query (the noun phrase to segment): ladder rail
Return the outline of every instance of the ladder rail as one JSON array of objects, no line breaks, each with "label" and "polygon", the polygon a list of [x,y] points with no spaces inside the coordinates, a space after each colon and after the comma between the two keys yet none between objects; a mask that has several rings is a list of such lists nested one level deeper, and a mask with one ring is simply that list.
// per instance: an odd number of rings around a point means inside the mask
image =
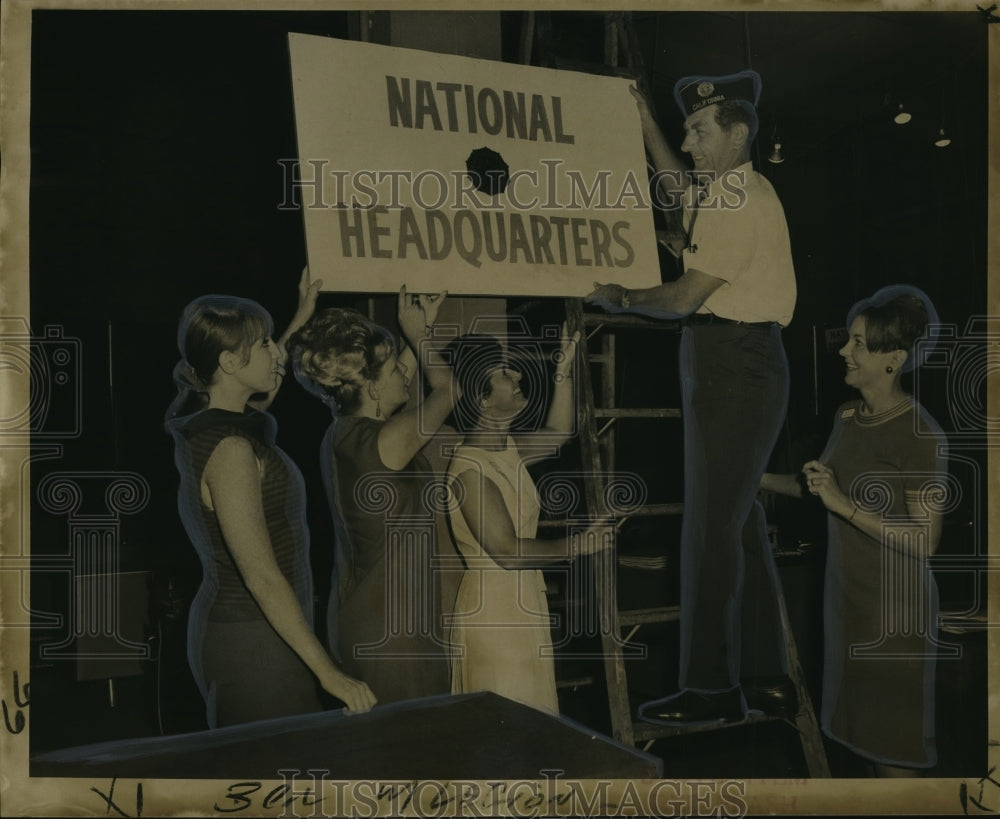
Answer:
[{"label": "ladder rail", "polygon": [[[605,628],[600,628],[601,640],[614,739],[632,746],[635,742],[629,708],[627,678],[622,653],[619,646],[620,634],[618,615],[615,562],[617,549],[605,549],[592,557],[599,562],[595,572],[596,578],[611,578],[613,582],[596,582],[594,589],[598,616],[608,619]],[[582,463],[585,474],[584,493],[588,511],[591,516],[602,519],[609,516],[605,500],[600,445],[597,437],[593,398],[594,394],[586,343],[583,339],[584,321],[582,303],[580,299],[566,299],[566,321],[569,334],[581,332],[581,341],[577,353],[581,360],[577,411]]]},{"label": "ladder rail", "polygon": [[[565,299],[566,323],[570,334],[580,331],[580,374],[577,411],[585,497],[588,513],[603,520],[609,516],[604,492],[606,476],[616,467],[616,424],[621,420],[638,418],[681,419],[680,410],[629,409],[617,406],[618,385],[616,331],[679,332],[681,321],[651,321],[641,316],[626,314],[585,314],[580,298]],[[629,745],[649,743],[658,738],[696,733],[728,726],[718,725],[669,727],[632,721],[621,633],[622,626],[631,626],[627,642],[642,625],[679,619],[679,605],[622,612],[618,609],[617,590],[617,545],[595,555],[595,603],[602,627],[600,628],[613,737]],[[782,630],[788,649],[789,671],[798,691],[800,708],[795,720],[810,776],[830,776],[825,752],[795,643],[783,593],[779,585],[778,600]],[[631,12],[615,11],[604,15],[604,64],[617,68],[623,59],[627,73],[648,91],[649,83]],[[532,33],[525,32],[521,50],[521,61],[529,61],[535,21],[533,17],[526,23]],[[595,393],[591,368],[592,363],[601,370],[602,409],[595,408]],[[683,514],[683,504],[657,504],[658,510],[642,514]],[[677,214],[665,213],[669,231],[678,232]],[[737,726],[774,719],[753,713]],[[601,353],[590,356],[589,344],[600,333]],[[638,510],[631,510],[629,517],[640,516]],[[619,520],[617,529],[624,525],[628,517]]]},{"label": "ladder rail", "polygon": [[[614,426],[621,419],[650,418],[664,420],[682,418],[681,410],[674,408],[627,408],[619,405],[614,334],[621,329],[678,332],[680,322],[658,322],[631,315],[628,321],[607,321],[607,316],[584,312],[581,299],[566,299],[567,327],[571,333],[580,330],[580,391],[577,397],[581,455],[585,474],[584,491],[588,512],[597,517],[607,517],[608,511],[604,497],[605,479],[615,468]],[[660,739],[778,719],[754,712],[738,723],[683,726],[666,726],[633,721],[624,656],[621,650],[621,629],[630,627],[627,643],[643,625],[676,621],[680,619],[680,607],[675,605],[625,611],[619,609],[615,584],[596,584],[595,603],[602,620],[609,625],[601,634],[613,737],[631,746]],[[789,675],[795,684],[801,708],[793,720],[784,720],[796,728],[810,777],[829,777],[830,773],[821,736],[795,643],[783,593],[779,587],[778,600],[782,631],[788,651]],[[660,503],[641,506],[618,518],[618,529],[634,517],[683,514],[683,503]],[[609,564],[601,567],[601,572],[616,570],[618,556],[607,550],[599,556]],[[601,384],[595,392],[592,364],[600,371]],[[601,344],[601,353],[592,356],[588,349],[595,341]],[[600,393],[603,407],[596,407],[594,397]]]}]

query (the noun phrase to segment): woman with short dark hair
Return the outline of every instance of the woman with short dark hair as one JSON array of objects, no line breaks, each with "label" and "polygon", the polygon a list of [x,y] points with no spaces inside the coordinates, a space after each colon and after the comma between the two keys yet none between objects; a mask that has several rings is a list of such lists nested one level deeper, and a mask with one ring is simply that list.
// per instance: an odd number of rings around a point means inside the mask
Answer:
[{"label": "woman with short dark hair", "polygon": [[610,546],[602,528],[589,531],[577,538],[537,539],[539,503],[533,482],[525,466],[529,443],[553,451],[571,435],[574,410],[572,380],[575,350],[580,334],[568,339],[564,328],[561,354],[557,358],[551,402],[544,428],[515,435],[511,427],[528,404],[522,373],[493,337],[474,335],[461,337],[448,345],[462,397],[455,410],[455,426],[466,435],[462,444],[455,449],[448,470],[451,504],[449,516],[453,537],[467,567],[458,590],[452,627],[452,692],[488,690],[536,708],[558,713],[550,622],[541,568]]},{"label": "woman with short dark hair", "polygon": [[[848,314],[848,340],[839,352],[846,365],[845,382],[859,391],[861,398],[842,405],[836,412],[833,431],[822,456],[802,467],[808,491],[819,497],[828,511],[829,530],[824,607],[825,643],[822,713],[823,732],[870,762],[878,776],[912,776],[936,764],[934,708],[938,591],[927,561],[938,547],[947,492],[946,439],[937,423],[903,388],[902,375],[920,365],[931,346],[916,344],[937,326],[937,317],[929,298],[917,288],[895,284],[856,304]],[[796,475],[764,475],[761,488],[797,496],[802,494]]]}]

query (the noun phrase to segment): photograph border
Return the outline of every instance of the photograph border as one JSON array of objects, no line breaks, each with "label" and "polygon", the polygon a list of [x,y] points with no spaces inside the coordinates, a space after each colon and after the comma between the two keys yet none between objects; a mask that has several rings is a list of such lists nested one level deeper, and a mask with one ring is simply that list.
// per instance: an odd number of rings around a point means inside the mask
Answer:
[{"label": "photograph border", "polygon": [[[541,780],[523,785],[524,802],[485,802],[460,795],[496,793],[490,782],[430,784],[406,801],[399,791],[390,799],[374,799],[379,783],[322,781],[323,801],[301,780],[291,786],[301,799],[274,800],[270,806],[226,802],[229,780],[103,780],[30,777],[28,771],[28,724],[30,720],[29,627],[17,622],[22,600],[29,600],[30,538],[26,486],[30,486],[31,459],[57,456],[59,443],[31,442],[28,436],[3,434],[0,438],[0,689],[6,728],[0,732],[0,812],[3,816],[136,815],[217,815],[237,811],[243,816],[408,815],[574,815],[573,789],[564,781]],[[235,3],[188,0],[122,0],[118,2],[7,0],[0,7],[0,208],[0,319],[12,328],[30,316],[28,238],[31,85],[31,13],[35,9],[308,11],[365,10],[358,3],[245,0]],[[992,691],[997,678],[1000,581],[993,570],[988,575],[987,653],[990,684],[987,769],[960,779],[886,780],[829,779],[746,780],[742,797],[747,814],[805,815],[809,814],[882,815],[917,813],[1000,813],[1000,735],[997,731],[1000,707]],[[697,814],[702,807],[728,815],[738,800],[718,802],[724,782],[667,780],[667,787],[653,780],[582,783],[599,815],[628,814],[628,806],[659,804],[666,815]],[[900,12],[929,13],[974,10],[974,2],[780,2],[671,2],[574,2],[566,10],[759,11]],[[990,141],[988,226],[1000,225],[996,200],[1000,185],[1000,27],[989,26],[989,117]],[[377,10],[529,10],[539,5],[519,2],[488,4],[385,2]],[[1000,257],[1000,229],[988,231],[988,316],[1000,316],[997,264]],[[0,414],[29,405],[28,378],[17,379],[24,392],[0,392]],[[990,442],[987,498],[1000,498],[1000,472],[995,445]],[[1000,511],[993,505],[988,510],[990,560],[996,560]],[[1000,417],[996,372],[988,379],[987,417]],[[261,793],[269,793],[290,783],[276,780],[262,783]],[[546,800],[531,805],[540,792]],[[685,793],[679,798],[671,782]]]}]

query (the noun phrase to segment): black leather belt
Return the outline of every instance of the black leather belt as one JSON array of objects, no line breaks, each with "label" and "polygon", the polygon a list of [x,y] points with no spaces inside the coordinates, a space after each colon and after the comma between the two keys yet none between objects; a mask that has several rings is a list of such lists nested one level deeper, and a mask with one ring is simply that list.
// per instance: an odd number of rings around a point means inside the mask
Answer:
[{"label": "black leather belt", "polygon": [[748,322],[740,321],[718,316],[711,313],[691,313],[682,320],[684,324],[689,326],[700,325],[718,325],[737,326],[751,328],[769,328],[778,322]]}]

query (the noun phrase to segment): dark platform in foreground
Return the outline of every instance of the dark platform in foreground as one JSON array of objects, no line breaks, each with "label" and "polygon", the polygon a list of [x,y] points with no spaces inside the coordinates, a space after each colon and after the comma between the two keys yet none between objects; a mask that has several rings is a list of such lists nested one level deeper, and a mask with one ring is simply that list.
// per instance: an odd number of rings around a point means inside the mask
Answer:
[{"label": "dark platform in foreground", "polygon": [[444,779],[543,779],[542,770],[560,770],[565,778],[657,778],[663,774],[660,760],[619,743],[567,719],[554,717],[488,692],[432,697],[379,707],[366,714],[349,716],[337,711],[264,721],[215,730],[173,736],[102,743],[40,754],[29,760],[32,777],[96,777],[210,779],[281,779],[278,769],[325,770],[337,780]]}]

